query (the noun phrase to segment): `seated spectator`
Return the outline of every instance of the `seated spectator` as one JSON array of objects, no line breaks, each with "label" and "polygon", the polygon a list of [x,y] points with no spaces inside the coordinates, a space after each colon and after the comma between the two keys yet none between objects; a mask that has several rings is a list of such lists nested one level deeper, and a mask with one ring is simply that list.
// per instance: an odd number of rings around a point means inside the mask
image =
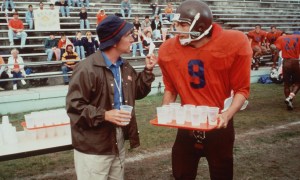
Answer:
[{"label": "seated spectator", "polygon": [[8,34],[10,45],[11,46],[15,45],[14,44],[14,38],[18,38],[19,40],[21,37],[21,47],[22,49],[24,45],[25,46],[27,35],[26,31],[25,33],[24,31],[24,27],[23,23],[19,18],[19,16],[17,12],[16,11],[13,15],[13,19],[10,20],[8,25],[9,31],[8,29]]},{"label": "seated spectator", "polygon": [[44,6],[43,2],[40,2],[39,5],[39,9],[37,10],[44,10]]},{"label": "seated spectator", "polygon": [[44,44],[46,55],[47,53],[47,61],[51,61],[53,56],[53,54],[55,54],[57,62],[59,60],[60,60],[61,55],[61,51],[58,47],[58,40],[54,38],[56,37],[54,35],[51,31],[50,37],[46,39]]},{"label": "seated spectator", "polygon": [[68,72],[73,70],[75,67],[77,63],[78,62],[70,61],[67,60],[79,60],[78,54],[75,52],[73,52],[73,46],[70,44],[68,44],[66,48],[66,52],[64,53],[62,57],[62,61],[67,61],[65,62],[64,62],[61,68],[62,70],[63,76],[64,74],[63,79],[66,86],[67,84],[68,86],[69,82]]},{"label": "seated spectator", "polygon": [[73,7],[77,7],[75,6],[80,7],[81,7],[81,1],[79,0],[68,0],[68,4],[69,6],[73,5]]},{"label": "seated spectator", "polygon": [[126,18],[125,17],[125,14],[128,14],[128,18],[130,18],[131,14],[131,6],[130,2],[127,1],[129,0],[123,0],[121,3],[121,11],[122,17]]},{"label": "seated spectator", "polygon": [[96,15],[97,19],[97,25],[107,17],[106,13],[105,15],[105,10],[104,9],[100,9]]},{"label": "seated spectator", "polygon": [[82,6],[81,11],[79,14],[80,18],[80,29],[84,29],[86,26],[86,29],[90,29],[90,24],[88,18],[87,20],[88,15],[86,11],[86,9],[87,8],[83,7]]},{"label": "seated spectator", "polygon": [[6,10],[3,10],[7,13],[9,10],[9,5],[12,10],[12,12],[15,12],[15,6],[13,0],[3,0],[3,4],[5,5],[4,9]]},{"label": "seated spectator", "polygon": [[161,9],[158,4],[158,1],[156,0],[156,2],[155,3],[151,3],[150,6],[150,7],[152,10],[152,15],[153,19],[156,15],[160,15],[161,13]]},{"label": "seated spectator", "polygon": [[[6,71],[7,67],[5,64],[5,63],[2,57],[0,55],[0,79],[8,79],[9,77]],[[5,90],[5,88],[8,83],[8,81],[0,81],[0,91]]]},{"label": "seated spectator", "polygon": [[80,0],[81,6],[82,7],[89,7],[89,0]]},{"label": "seated spectator", "polygon": [[86,38],[83,38],[83,44],[86,52],[86,56],[88,56],[96,52],[96,51],[99,47],[99,44],[97,40],[94,40],[96,39],[92,37],[92,33],[89,31],[87,31],[86,34]]},{"label": "seated spectator", "polygon": [[174,17],[172,4],[173,3],[169,2],[166,7],[164,11],[165,15],[166,18],[167,16],[167,19],[170,23],[173,18]]},{"label": "seated spectator", "polygon": [[139,21],[139,16],[135,16],[135,18],[133,24],[135,28],[135,29],[140,30],[141,30],[141,23]]},{"label": "seated spectator", "polygon": [[[16,49],[12,49],[11,51],[12,57],[11,55],[8,59],[8,64],[11,64],[9,65],[8,66],[8,72],[10,77],[15,78],[22,78],[26,77],[26,74],[24,69],[23,58],[17,54],[19,54],[19,51]],[[17,80],[14,80],[13,83],[13,90],[17,90]],[[25,85],[26,83],[24,79],[21,80],[22,85]]]},{"label": "seated spectator", "polygon": [[61,1],[57,1],[55,4],[56,6],[60,6],[60,10],[62,17],[68,16],[69,18],[70,16],[70,10],[68,4],[68,2],[64,0],[59,0]]},{"label": "seated spectator", "polygon": [[135,28],[134,29],[132,36],[133,40],[134,38],[134,42],[132,44],[132,57],[135,57],[136,55],[137,47],[139,47],[140,53],[141,56],[144,57],[145,57],[145,56],[143,52],[144,48],[143,50],[143,45],[141,39],[142,34],[141,31],[140,31]]},{"label": "seated spectator", "polygon": [[255,25],[255,29],[248,32],[248,35],[249,39],[253,52],[253,56],[254,62],[252,66],[252,69],[255,68],[255,70],[258,70],[259,66],[260,58],[262,55],[267,53],[267,49],[265,46],[265,39],[267,34],[265,31],[261,30],[261,26],[259,25]]},{"label": "seated spectator", "polygon": [[149,20],[149,16],[145,16],[145,20],[143,21],[142,21],[141,25],[141,29],[144,34],[149,31],[153,32],[152,31],[150,18]]},{"label": "seated spectator", "polygon": [[85,59],[85,52],[82,39],[82,34],[79,30],[76,34],[75,41],[74,39],[73,44],[75,48],[76,52],[78,55],[80,59]]},{"label": "seated spectator", "polygon": [[28,23],[29,27],[29,29],[33,29],[34,19],[33,9],[32,5],[29,5],[28,8],[28,10],[25,15],[25,22]]},{"label": "seated spectator", "polygon": [[143,37],[144,38],[143,43],[144,48],[147,50],[148,50],[148,55],[152,54],[155,48],[155,44],[154,44],[152,39],[152,35],[151,31],[147,31]]},{"label": "seated spectator", "polygon": [[50,10],[54,10],[55,8],[54,9],[54,4],[51,3],[49,6],[50,8]]},{"label": "seated spectator", "polygon": [[161,31],[162,25],[160,19],[159,21],[159,16],[157,15],[156,14],[155,18],[151,23],[151,28],[153,32],[153,39],[156,40],[161,40]]},{"label": "seated spectator", "polygon": [[67,43],[67,38],[65,34],[62,34],[60,40],[58,42],[58,47],[61,51],[61,55],[65,53],[65,51]]}]

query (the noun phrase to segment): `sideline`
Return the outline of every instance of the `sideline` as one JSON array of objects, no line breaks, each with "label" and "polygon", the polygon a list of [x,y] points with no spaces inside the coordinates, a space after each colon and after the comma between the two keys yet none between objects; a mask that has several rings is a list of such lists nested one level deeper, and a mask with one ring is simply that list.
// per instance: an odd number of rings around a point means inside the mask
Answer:
[{"label": "sideline", "polygon": [[[266,128],[267,129],[262,129],[258,130],[256,129],[252,129],[245,133],[236,135],[236,140],[246,138],[244,137],[250,136],[257,135],[265,133],[274,131],[288,128],[292,126],[295,126],[300,125],[300,121],[296,121],[298,122],[294,122],[278,126]],[[171,153],[171,148],[167,148],[169,149],[161,150],[156,152],[150,153],[146,152],[134,155],[133,157],[126,158],[125,162],[128,163],[132,163],[145,160],[146,159],[159,156],[163,156],[170,155]],[[48,173],[41,175],[37,175],[24,178],[25,180],[30,179],[45,179],[57,177],[64,176],[72,174],[75,174],[75,170],[73,168],[71,169],[67,169],[64,171],[63,172],[59,171]]]}]

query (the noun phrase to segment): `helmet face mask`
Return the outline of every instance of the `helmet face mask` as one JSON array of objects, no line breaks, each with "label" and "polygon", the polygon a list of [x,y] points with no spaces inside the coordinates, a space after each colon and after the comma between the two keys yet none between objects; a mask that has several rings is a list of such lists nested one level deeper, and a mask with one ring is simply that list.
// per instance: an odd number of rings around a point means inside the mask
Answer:
[{"label": "helmet face mask", "polygon": [[185,32],[181,31],[174,31],[170,33],[179,34],[187,34],[190,36],[187,38],[180,38],[180,41],[181,45],[187,45],[191,43],[192,41],[196,41],[199,40],[209,33],[212,27],[212,15],[211,11],[208,6],[204,3],[198,0],[187,0],[182,3],[178,8],[176,12],[177,12],[172,20],[173,22],[184,23],[188,23],[190,26],[189,31]]}]

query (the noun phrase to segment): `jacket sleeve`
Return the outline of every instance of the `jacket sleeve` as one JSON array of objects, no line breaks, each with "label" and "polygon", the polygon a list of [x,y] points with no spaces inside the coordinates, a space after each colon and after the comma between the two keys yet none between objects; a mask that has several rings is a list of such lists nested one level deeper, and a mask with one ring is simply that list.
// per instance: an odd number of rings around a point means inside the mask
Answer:
[{"label": "jacket sleeve", "polygon": [[135,99],[141,99],[145,97],[150,93],[151,89],[151,85],[155,78],[154,74],[152,73],[148,73],[144,71],[141,72],[137,74],[136,83],[136,94]]},{"label": "jacket sleeve", "polygon": [[66,98],[66,107],[67,113],[71,120],[71,126],[79,126],[83,128],[86,128],[98,126],[102,122],[104,121],[105,115],[106,110],[100,107],[96,107],[92,105],[90,99],[92,95],[92,90],[94,89],[93,77],[90,78],[88,68],[82,66],[82,63],[79,63],[77,67],[73,70],[72,79],[69,85],[69,89]]}]

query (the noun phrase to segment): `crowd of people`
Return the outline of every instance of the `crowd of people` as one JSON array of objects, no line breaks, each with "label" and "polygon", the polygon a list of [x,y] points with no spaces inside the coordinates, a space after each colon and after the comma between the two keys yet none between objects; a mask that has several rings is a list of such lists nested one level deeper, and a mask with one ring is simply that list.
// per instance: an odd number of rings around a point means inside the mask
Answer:
[{"label": "crowd of people", "polygon": [[[25,21],[19,20],[19,14],[15,7],[13,0],[3,0],[3,11],[7,12],[12,11],[12,18],[8,23],[8,27],[9,29],[8,34],[10,46],[15,46],[15,39],[21,39],[20,50],[27,46],[26,45],[27,33],[25,32],[26,26],[24,26],[24,22],[26,22],[30,30],[35,28],[34,17],[34,11],[42,11],[46,9],[54,10],[57,7],[62,17],[69,17],[70,13],[71,7],[82,7],[78,14],[80,27],[80,30],[87,30],[84,35],[79,31],[72,37],[50,31],[49,37],[44,40],[44,47],[47,58],[45,60],[49,61],[56,60],[56,61],[65,60],[64,55],[67,51],[66,50],[68,45],[72,45],[74,52],[81,61],[99,49],[99,45],[100,43],[97,37],[93,36],[92,31],[90,31],[90,23],[87,9],[89,6],[89,0],[62,0],[50,1],[49,8],[45,8],[43,2],[40,2],[36,8],[31,4],[28,5],[28,9],[25,15]],[[160,40],[166,41],[167,37],[167,28],[162,28],[162,18],[165,18],[169,23],[173,16],[173,10],[172,3],[168,3],[163,14],[161,8],[158,4],[158,0],[154,3],[150,4],[153,12],[151,17],[146,15],[140,23],[139,16],[135,16],[133,21],[134,29],[132,34],[133,42],[131,47],[132,57],[140,56],[145,57],[149,52],[153,52],[155,45],[153,41]],[[132,13],[130,0],[122,0],[120,7],[121,16],[130,18]],[[96,15],[96,25],[99,25],[107,16],[107,15],[104,9],[99,9]],[[71,68],[66,68],[66,62],[62,66],[62,71],[64,75]],[[24,72],[17,78],[24,78],[27,74]],[[3,65],[1,73],[8,71]],[[64,80],[65,84],[69,84],[66,76],[64,76]],[[17,89],[16,83],[14,82],[13,90]],[[0,78],[5,79],[5,74]],[[55,37],[60,36],[60,39]],[[23,79],[22,82],[26,82]],[[6,87],[3,84],[2,87]]]}]

